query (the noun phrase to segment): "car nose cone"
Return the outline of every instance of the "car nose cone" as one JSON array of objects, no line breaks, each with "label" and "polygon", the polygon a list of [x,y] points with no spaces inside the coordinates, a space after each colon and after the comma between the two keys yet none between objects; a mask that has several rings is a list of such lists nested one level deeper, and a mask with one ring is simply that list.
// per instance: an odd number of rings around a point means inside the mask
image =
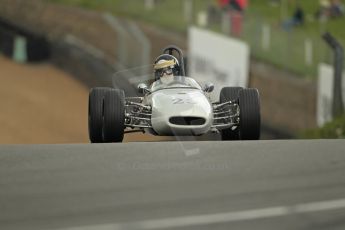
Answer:
[{"label": "car nose cone", "polygon": [[168,90],[162,90],[155,93],[152,97],[152,116],[151,120],[153,129],[160,135],[197,135],[202,134],[208,131],[212,124],[212,107],[210,103],[203,93],[199,90],[183,89],[170,89]]}]

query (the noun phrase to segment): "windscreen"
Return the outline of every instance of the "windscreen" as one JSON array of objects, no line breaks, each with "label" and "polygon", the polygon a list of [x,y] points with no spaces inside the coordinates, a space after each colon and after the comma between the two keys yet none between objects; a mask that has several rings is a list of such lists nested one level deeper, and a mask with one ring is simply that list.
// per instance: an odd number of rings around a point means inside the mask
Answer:
[{"label": "windscreen", "polygon": [[142,65],[144,66],[140,66],[121,70],[113,74],[112,82],[114,87],[117,88],[119,84],[123,84],[124,82],[134,86],[138,85],[140,83],[145,83],[149,85],[154,81],[153,65]]},{"label": "windscreen", "polygon": [[156,81],[154,75],[152,65],[144,65],[146,66],[141,66],[122,70],[117,72],[113,76],[112,83],[115,88],[118,88],[120,82],[122,89],[125,85],[124,82],[127,82],[128,87],[136,87],[139,83],[146,83],[152,92],[158,90],[162,89],[175,88],[186,88],[203,89],[198,82],[192,78],[183,76],[178,76],[164,77]]},{"label": "windscreen", "polygon": [[151,86],[151,91],[156,91],[161,89],[178,88],[189,88],[200,89],[201,91],[201,86],[193,79],[189,77],[181,76],[174,76],[169,79],[160,79],[154,82],[153,83]]}]

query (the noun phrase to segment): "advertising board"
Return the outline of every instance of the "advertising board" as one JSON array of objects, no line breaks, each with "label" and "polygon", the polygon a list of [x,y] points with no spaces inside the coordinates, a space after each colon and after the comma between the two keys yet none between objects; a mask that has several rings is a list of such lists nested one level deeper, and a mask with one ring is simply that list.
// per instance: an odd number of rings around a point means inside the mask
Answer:
[{"label": "advertising board", "polygon": [[189,30],[189,44],[188,67],[188,74],[199,82],[201,83],[210,82],[214,83],[215,89],[211,96],[212,100],[219,101],[219,94],[222,87],[231,86],[235,86],[248,87],[249,59],[249,48],[247,44],[236,39],[212,32],[207,30],[191,27]]}]

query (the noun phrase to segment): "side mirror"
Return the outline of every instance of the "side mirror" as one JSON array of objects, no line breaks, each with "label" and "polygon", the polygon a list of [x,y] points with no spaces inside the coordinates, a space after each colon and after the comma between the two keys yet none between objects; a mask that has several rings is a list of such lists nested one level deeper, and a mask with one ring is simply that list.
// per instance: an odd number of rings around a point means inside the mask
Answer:
[{"label": "side mirror", "polygon": [[140,83],[137,87],[139,93],[141,94],[145,94],[146,92],[150,92],[150,90],[149,90],[147,85],[144,83]]},{"label": "side mirror", "polygon": [[214,89],[214,84],[210,82],[209,82],[205,84],[203,88],[203,91],[209,93],[211,93]]}]

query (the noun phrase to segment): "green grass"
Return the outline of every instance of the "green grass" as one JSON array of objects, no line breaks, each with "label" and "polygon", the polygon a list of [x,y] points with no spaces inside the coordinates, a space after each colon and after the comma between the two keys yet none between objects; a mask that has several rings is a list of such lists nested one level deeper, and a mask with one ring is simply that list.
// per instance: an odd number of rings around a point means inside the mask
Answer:
[{"label": "green grass", "polygon": [[[282,12],[280,7],[273,7],[266,4],[262,4],[262,1],[258,0],[252,0],[251,3],[251,9],[249,9],[249,12],[259,15],[264,15],[265,19],[271,23],[275,23],[278,21],[286,20],[285,19],[292,15],[295,8],[295,3],[286,3],[285,5],[286,11]],[[314,19],[314,13],[318,10],[319,6],[319,1],[313,0],[304,0],[299,2],[305,13],[306,17],[306,23],[303,27],[303,32],[312,35],[319,35],[320,33],[320,21]],[[345,30],[343,29],[345,25],[345,17],[340,18],[328,20],[325,25],[321,25],[325,27],[324,29],[329,31],[337,37],[342,38],[344,41],[345,35]],[[285,0],[285,2],[290,2],[287,0]]]},{"label": "green grass", "polygon": [[[282,0],[286,2],[284,8],[279,6],[275,7],[269,4],[269,0],[252,0],[245,14],[245,18],[242,39],[249,43],[254,58],[268,62],[280,68],[313,78],[317,76],[317,66],[320,61],[331,63],[332,59],[332,54],[330,49],[320,37],[323,32],[328,31],[332,34],[345,46],[345,17],[327,21],[326,23],[321,23],[312,17],[318,8],[318,1],[314,0],[307,0],[299,1],[306,14],[306,24],[297,28],[293,28],[292,32],[287,32],[282,29],[281,23],[292,15],[295,7],[294,1]],[[168,28],[179,33],[185,33],[188,25],[184,18],[183,11],[183,0],[160,0],[154,9],[150,11],[144,9],[144,0],[45,0],[51,2],[74,5],[91,9],[110,12],[118,16],[128,17],[135,20],[144,21],[154,24],[160,27]],[[261,48],[261,32],[263,23],[269,25],[272,32],[270,49],[266,51]],[[314,49],[312,65],[306,65],[304,55],[304,43],[306,39],[312,40]],[[215,5],[215,1],[211,0],[194,0],[194,20],[199,11],[206,10],[208,6]],[[211,29],[219,32],[221,27],[218,25],[210,25]]]},{"label": "green grass", "polygon": [[330,138],[334,139],[341,138],[345,138],[345,114],[327,123],[321,128],[308,130],[300,134],[299,137],[305,139],[324,139],[322,138],[330,139]]},{"label": "green grass", "polygon": [[[318,1],[312,0],[299,1],[305,12],[306,21],[304,25],[294,28],[289,32],[283,30],[281,26],[282,22],[287,19],[292,15],[295,8],[295,4],[285,4],[285,11],[280,6],[274,7],[267,4],[262,4],[262,1],[251,1],[251,6],[247,13],[247,20],[256,22],[255,27],[247,22],[247,33],[243,39],[251,44],[253,54],[258,58],[273,64],[284,69],[315,78],[317,75],[317,67],[319,62],[331,63],[333,55],[331,50],[322,39],[321,36],[324,32],[328,31],[340,41],[343,46],[345,45],[345,30],[343,29],[345,25],[345,17],[330,20],[324,23],[314,18],[314,13],[319,9]],[[271,41],[271,48],[268,52],[259,48],[247,39],[252,37],[261,38],[252,33],[263,23],[270,25],[272,33]],[[311,40],[313,44],[313,64],[309,66],[305,63],[304,44],[306,39]]]},{"label": "green grass", "polygon": [[[258,59],[263,60],[283,69],[288,70],[303,75],[314,77],[317,75],[317,66],[319,62],[325,62],[329,63],[331,60],[331,50],[322,39],[320,35],[312,34],[307,31],[302,27],[294,28],[293,31],[284,31],[281,27],[279,23],[275,22],[271,23],[268,21],[258,20],[254,17],[250,17],[246,20],[244,34],[242,38],[250,45],[253,56]],[[261,32],[263,23],[268,25],[271,29],[271,42],[268,50],[263,50],[261,43],[262,36]],[[310,40],[313,45],[313,59],[312,64],[307,64],[305,60],[305,40]]]},{"label": "green grass", "polygon": [[[145,21],[156,25],[162,27],[169,28],[177,32],[186,32],[187,24],[183,16],[183,0],[167,0],[159,2],[153,10],[145,10],[144,0],[96,0],[45,0],[48,1],[58,3],[67,4],[75,6],[80,6],[85,8],[103,11],[107,11],[113,13],[114,15],[132,18],[132,19]],[[207,2],[207,0],[198,0],[198,4],[196,5],[196,9],[200,9],[200,2]]]}]

